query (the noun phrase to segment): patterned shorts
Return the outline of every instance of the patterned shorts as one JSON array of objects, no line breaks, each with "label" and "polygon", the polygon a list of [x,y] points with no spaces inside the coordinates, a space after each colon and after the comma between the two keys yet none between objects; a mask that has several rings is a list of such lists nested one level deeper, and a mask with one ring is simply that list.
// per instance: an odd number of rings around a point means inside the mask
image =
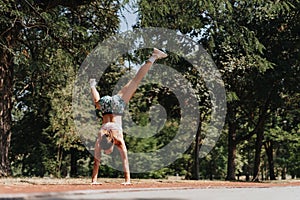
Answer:
[{"label": "patterned shorts", "polygon": [[100,110],[100,112],[103,114],[101,115],[110,114],[122,115],[124,112],[126,105],[125,101],[119,95],[116,95],[112,96],[104,96],[100,98],[99,103],[101,107]]}]

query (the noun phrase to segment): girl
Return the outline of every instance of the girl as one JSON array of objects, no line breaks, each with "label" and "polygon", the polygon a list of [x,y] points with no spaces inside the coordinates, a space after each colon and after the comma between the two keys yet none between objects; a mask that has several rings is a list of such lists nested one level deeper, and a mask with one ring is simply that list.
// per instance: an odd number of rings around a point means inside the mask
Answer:
[{"label": "girl", "polygon": [[101,150],[104,150],[104,153],[109,154],[113,151],[115,145],[118,149],[121,156],[125,178],[125,182],[121,184],[126,185],[130,184],[130,175],[128,159],[127,150],[123,136],[122,125],[122,115],[124,111],[126,104],[128,103],[138,87],[139,84],[147,73],[152,65],[156,60],[161,59],[167,57],[167,54],[155,48],[154,48],[151,56],[146,62],[138,71],[134,78],[127,83],[116,95],[112,96],[105,96],[100,98],[100,96],[96,88],[97,83],[95,79],[90,79],[90,83],[92,96],[96,107],[96,111],[102,113],[102,126],[98,134],[98,137],[95,144],[94,161],[93,171],[92,176],[92,184],[102,184],[97,182],[97,179],[100,162]]}]

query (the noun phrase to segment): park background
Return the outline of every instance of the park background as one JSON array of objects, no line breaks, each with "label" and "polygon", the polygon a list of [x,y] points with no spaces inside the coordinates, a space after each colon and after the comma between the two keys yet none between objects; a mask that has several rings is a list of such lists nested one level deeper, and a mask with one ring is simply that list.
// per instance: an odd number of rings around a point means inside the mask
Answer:
[{"label": "park background", "polygon": [[[198,41],[211,56],[222,75],[226,90],[227,100],[227,110],[226,123],[217,144],[206,157],[199,159],[199,150],[205,137],[203,129],[210,119],[211,107],[208,91],[201,77],[194,71],[187,62],[171,52],[166,63],[186,77],[197,91],[201,123],[194,141],[184,155],[172,164],[159,170],[146,173],[132,174],[132,178],[161,178],[177,175],[186,179],[216,179],[256,181],[295,178],[300,177],[300,145],[299,141],[300,119],[299,60],[300,4],[298,0],[285,1],[257,0],[244,1],[216,0],[147,0],[127,1],[97,0],[52,0],[0,0],[1,19],[0,108],[0,152],[1,156],[0,177],[91,177],[92,156],[82,144],[74,125],[72,113],[72,91],[77,72],[82,62],[97,44],[109,37],[120,32],[120,23],[130,8],[135,11],[136,21],[131,28],[160,27],[176,30]],[[171,141],[179,125],[180,109],[172,91],[157,85],[148,84],[140,87],[130,104],[130,110],[136,123],[145,125],[149,122],[148,109],[151,104],[157,102],[164,106],[168,115],[164,128],[157,135],[146,140],[138,139],[132,140],[125,139],[129,151],[144,152],[156,150]],[[111,93],[119,77],[135,70],[135,66],[141,64],[150,52],[146,50],[140,50],[123,56],[110,66],[99,82],[101,95]],[[122,177],[123,173],[106,166],[101,166],[99,177]]]}]

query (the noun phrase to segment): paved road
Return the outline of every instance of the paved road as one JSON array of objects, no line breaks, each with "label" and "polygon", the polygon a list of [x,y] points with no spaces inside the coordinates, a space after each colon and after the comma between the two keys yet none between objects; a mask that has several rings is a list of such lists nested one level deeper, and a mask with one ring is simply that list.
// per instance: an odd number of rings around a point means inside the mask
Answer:
[{"label": "paved road", "polygon": [[100,200],[200,200],[238,200],[300,200],[300,187],[274,187],[270,188],[219,188],[197,189],[173,189],[167,188],[157,189],[137,189],[115,190],[91,190],[79,191],[56,193],[16,194],[14,195],[0,195],[0,199],[4,199],[33,200],[77,200],[86,199],[91,200],[95,199]]}]

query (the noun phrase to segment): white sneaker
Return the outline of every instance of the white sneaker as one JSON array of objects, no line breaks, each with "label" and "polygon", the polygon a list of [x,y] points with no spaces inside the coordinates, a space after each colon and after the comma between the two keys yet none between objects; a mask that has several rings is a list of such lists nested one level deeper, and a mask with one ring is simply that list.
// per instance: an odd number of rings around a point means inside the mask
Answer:
[{"label": "white sneaker", "polygon": [[162,51],[156,48],[154,48],[153,51],[152,56],[156,57],[156,59],[159,59],[166,58],[168,55]]}]

